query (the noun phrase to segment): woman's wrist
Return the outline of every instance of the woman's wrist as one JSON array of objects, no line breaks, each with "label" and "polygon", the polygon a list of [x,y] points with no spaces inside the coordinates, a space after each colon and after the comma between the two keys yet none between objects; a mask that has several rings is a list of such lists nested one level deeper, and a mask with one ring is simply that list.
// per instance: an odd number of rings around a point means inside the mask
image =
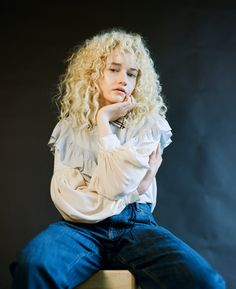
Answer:
[{"label": "woman's wrist", "polygon": [[151,170],[148,170],[146,174],[140,183],[137,189],[137,190],[139,194],[140,195],[144,194],[149,188],[149,187],[151,184],[155,176],[155,175],[154,171],[150,169]]},{"label": "woman's wrist", "polygon": [[98,133],[100,137],[106,136],[112,134],[111,128],[109,123],[109,119],[108,119],[107,115],[100,110],[98,113],[97,118]]}]

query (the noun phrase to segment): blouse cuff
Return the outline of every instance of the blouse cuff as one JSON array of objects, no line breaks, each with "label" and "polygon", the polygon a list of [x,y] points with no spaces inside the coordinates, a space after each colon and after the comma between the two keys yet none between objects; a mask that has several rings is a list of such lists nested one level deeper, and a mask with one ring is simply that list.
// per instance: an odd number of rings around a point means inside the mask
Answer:
[{"label": "blouse cuff", "polygon": [[110,134],[112,135],[108,135],[106,136],[100,137],[100,147],[104,150],[112,150],[120,146],[120,142],[116,135],[114,134]]}]

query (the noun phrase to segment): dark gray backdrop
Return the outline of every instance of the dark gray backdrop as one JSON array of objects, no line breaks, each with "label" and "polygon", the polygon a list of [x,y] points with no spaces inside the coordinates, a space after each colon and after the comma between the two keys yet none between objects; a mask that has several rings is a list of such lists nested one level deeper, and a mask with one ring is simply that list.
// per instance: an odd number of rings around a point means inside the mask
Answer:
[{"label": "dark gray backdrop", "polygon": [[173,142],[165,151],[164,160],[157,177],[158,183],[158,202],[155,213],[158,223],[172,231],[200,253],[225,277],[229,289],[236,289],[235,266],[236,253],[235,196],[236,164],[235,143],[236,139],[235,116],[236,16],[236,9],[232,3],[226,2],[186,1],[174,5],[169,2],[144,5],[123,1],[81,4],[80,1],[50,1],[46,3],[34,2],[34,6],[22,1],[20,6],[5,4],[3,11],[1,30],[1,158],[1,208],[0,212],[1,232],[0,253],[1,259],[0,288],[5,289],[10,287],[10,276],[8,272],[8,265],[22,246],[49,223],[60,217],[50,199],[49,188],[53,165],[53,158],[46,145],[56,121],[56,109],[51,103],[51,97],[56,93],[56,85],[60,74],[64,72],[65,66],[64,60],[73,46],[103,29],[117,27],[140,33],[144,36],[151,51],[163,88],[163,93],[169,108],[167,116],[173,131]]}]

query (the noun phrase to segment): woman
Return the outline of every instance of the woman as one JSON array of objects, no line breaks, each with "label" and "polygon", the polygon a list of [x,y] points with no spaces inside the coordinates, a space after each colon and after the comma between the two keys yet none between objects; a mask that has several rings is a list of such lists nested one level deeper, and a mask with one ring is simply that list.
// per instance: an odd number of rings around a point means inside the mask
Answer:
[{"label": "woman", "polygon": [[61,214],[63,219],[51,225],[37,236],[22,250],[17,259],[11,266],[13,278],[13,288],[73,288],[83,282],[98,270],[106,268],[117,269],[128,269],[134,274],[141,288],[146,289],[160,288],[181,289],[202,288],[207,289],[225,288],[223,278],[196,252],[170,232],[156,223],[152,214],[156,204],[156,181],[155,176],[161,164],[163,151],[171,142],[171,129],[165,117],[166,109],[161,93],[161,88],[152,60],[141,36],[119,30],[111,30],[97,35],[85,41],[83,45],[75,49],[68,61],[68,68],[60,83],[60,93],[59,98],[60,114],[59,121],[53,131],[49,143],[55,157],[54,168],[51,184],[51,194],[53,202]]}]

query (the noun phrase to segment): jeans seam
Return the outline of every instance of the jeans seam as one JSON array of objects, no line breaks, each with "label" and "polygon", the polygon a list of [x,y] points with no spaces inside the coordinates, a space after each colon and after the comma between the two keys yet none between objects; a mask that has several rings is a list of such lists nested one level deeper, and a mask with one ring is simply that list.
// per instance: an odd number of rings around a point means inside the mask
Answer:
[{"label": "jeans seam", "polygon": [[[88,252],[87,253],[83,253],[78,256],[75,261],[70,263],[67,268],[68,268],[66,276],[71,277],[69,276],[71,272],[76,265],[77,264],[78,264],[81,259],[85,257],[98,255],[96,253]],[[68,285],[68,282],[64,284],[61,285],[66,286]]]}]

